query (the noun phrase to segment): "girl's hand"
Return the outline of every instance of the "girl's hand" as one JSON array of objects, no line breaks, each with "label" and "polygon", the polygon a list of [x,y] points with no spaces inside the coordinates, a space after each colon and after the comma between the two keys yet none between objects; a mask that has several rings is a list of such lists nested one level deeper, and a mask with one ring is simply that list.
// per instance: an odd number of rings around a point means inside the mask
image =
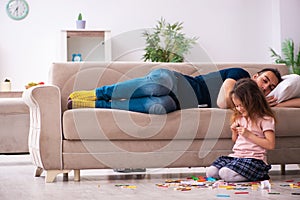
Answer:
[{"label": "girl's hand", "polygon": [[237,127],[240,126],[236,123],[234,123],[230,126],[232,133],[232,141],[235,142],[238,136]]},{"label": "girl's hand", "polygon": [[242,136],[246,138],[248,138],[251,133],[247,128],[241,127],[236,127],[237,133]]},{"label": "girl's hand", "polygon": [[236,134],[237,134],[237,127],[239,127],[239,125],[235,123],[233,123],[230,128],[231,128],[231,131]]}]

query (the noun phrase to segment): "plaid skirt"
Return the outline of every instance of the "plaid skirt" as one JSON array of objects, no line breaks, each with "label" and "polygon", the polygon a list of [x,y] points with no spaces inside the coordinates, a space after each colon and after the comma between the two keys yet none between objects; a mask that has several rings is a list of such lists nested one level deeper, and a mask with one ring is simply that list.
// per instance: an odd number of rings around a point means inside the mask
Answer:
[{"label": "plaid skirt", "polygon": [[269,170],[271,169],[271,165],[267,165],[264,161],[258,159],[250,158],[239,158],[226,156],[221,156],[211,164],[219,169],[223,167],[226,167],[236,172],[250,181],[259,181],[271,179],[268,175]]}]

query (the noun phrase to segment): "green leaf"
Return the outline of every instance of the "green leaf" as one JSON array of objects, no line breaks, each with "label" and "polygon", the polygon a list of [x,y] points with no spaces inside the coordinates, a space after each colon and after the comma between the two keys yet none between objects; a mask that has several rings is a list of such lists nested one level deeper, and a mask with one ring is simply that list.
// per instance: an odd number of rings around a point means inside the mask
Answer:
[{"label": "green leaf", "polygon": [[283,57],[278,54],[271,48],[270,49],[271,53],[271,57],[274,59],[275,63],[284,63],[286,66],[291,67],[292,71],[292,73],[299,73],[300,63],[300,47],[298,51],[295,58],[294,49],[294,43],[292,39],[287,39],[282,42],[282,51]]},{"label": "green leaf", "polygon": [[184,35],[181,31],[183,28],[183,22],[177,22],[173,24],[167,23],[162,17],[157,23],[152,32],[147,31],[143,32],[142,36],[145,37],[146,41],[145,53],[143,57],[144,62],[149,60],[153,62],[184,62],[184,57],[189,51],[196,42],[198,38],[196,37],[189,38]]},{"label": "green leaf", "polygon": [[295,61],[296,66],[300,67],[300,47],[299,45],[299,49],[296,59],[296,63]]},{"label": "green leaf", "polygon": [[82,14],[80,12],[78,16],[78,21],[82,20]]},{"label": "green leaf", "polygon": [[285,55],[285,60],[288,66],[294,66],[294,42],[292,40],[288,39],[284,41],[282,45],[282,50],[284,57]]}]

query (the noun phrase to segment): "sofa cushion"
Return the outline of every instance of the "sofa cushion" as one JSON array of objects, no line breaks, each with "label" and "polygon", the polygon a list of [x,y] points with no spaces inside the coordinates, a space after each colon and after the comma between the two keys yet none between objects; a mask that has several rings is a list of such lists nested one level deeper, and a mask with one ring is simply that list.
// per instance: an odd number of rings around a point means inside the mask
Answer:
[{"label": "sofa cushion", "polygon": [[300,108],[290,108],[278,107],[274,107],[273,109],[275,112],[275,116],[276,114],[277,121],[275,129],[275,133],[277,137],[299,137],[300,135],[300,123],[295,122],[299,119],[300,119]]},{"label": "sofa cushion", "polygon": [[63,126],[64,138],[72,140],[108,140],[106,139],[113,140],[161,140],[205,138],[231,138],[230,128],[228,127],[231,110],[210,108],[199,108],[187,109],[173,112],[166,115],[155,115],[112,109],[90,109],[75,109],[64,112],[63,119]]},{"label": "sofa cushion", "polygon": [[[112,109],[94,109],[87,108],[83,109],[75,109],[64,112],[63,119],[63,128],[64,138],[68,140],[156,140],[189,139],[206,139],[231,138],[231,134],[229,126],[230,120],[231,110],[227,109],[209,108],[195,108],[172,112],[167,115],[152,115],[141,113]],[[300,119],[300,108],[273,108],[277,117],[276,132],[276,137],[291,137],[300,136],[300,123],[295,123],[294,119]],[[289,127],[289,131],[286,131],[286,127]]]}]

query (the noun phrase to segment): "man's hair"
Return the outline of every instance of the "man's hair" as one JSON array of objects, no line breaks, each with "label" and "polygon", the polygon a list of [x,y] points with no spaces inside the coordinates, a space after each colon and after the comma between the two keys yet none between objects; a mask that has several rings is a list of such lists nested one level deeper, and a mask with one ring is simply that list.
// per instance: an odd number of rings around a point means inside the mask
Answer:
[{"label": "man's hair", "polygon": [[281,75],[279,71],[277,70],[279,69],[271,68],[265,68],[257,72],[258,75],[260,75],[265,72],[268,71],[269,71],[273,72],[276,77],[277,77],[278,81],[278,83],[282,81]]}]

